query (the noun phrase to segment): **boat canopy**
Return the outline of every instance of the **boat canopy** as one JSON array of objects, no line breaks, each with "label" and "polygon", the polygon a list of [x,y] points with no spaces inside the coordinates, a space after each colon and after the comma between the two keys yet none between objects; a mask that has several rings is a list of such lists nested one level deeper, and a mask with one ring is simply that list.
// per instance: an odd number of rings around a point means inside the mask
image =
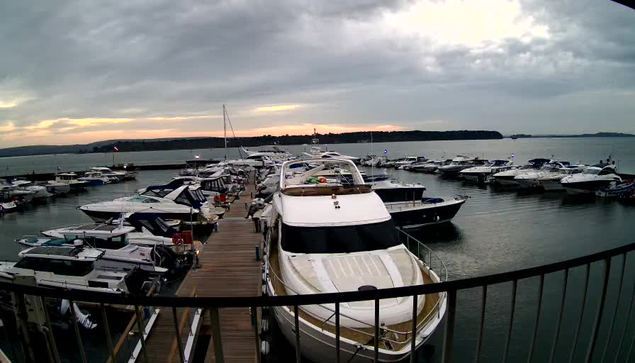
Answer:
[{"label": "boat canopy", "polygon": [[150,186],[140,195],[145,196],[158,197],[172,200],[177,203],[190,206],[196,208],[200,208],[202,204],[206,202],[206,199],[202,192],[198,188],[185,185],[177,187],[167,184],[168,185]]}]

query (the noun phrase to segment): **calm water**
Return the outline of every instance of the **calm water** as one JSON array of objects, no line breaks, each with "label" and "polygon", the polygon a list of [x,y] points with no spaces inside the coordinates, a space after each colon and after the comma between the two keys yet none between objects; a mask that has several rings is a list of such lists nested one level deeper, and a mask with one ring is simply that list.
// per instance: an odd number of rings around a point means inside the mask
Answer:
[{"label": "calm water", "polygon": [[[635,208],[615,202],[596,199],[572,199],[560,194],[502,191],[441,179],[436,176],[389,170],[396,177],[405,182],[419,182],[428,187],[428,196],[462,194],[471,196],[451,224],[419,233],[418,237],[429,246],[446,262],[452,280],[529,267],[576,257],[630,243],[635,235]],[[572,161],[596,162],[612,153],[623,172],[635,172],[635,143],[630,139],[542,139],[453,142],[418,142],[371,145],[377,154],[388,148],[390,157],[412,154],[434,158],[462,153],[470,153],[492,158],[502,158],[514,153],[518,164],[535,157],[555,157]],[[143,171],[137,181],[93,188],[86,193],[57,199],[46,205],[31,207],[27,211],[0,217],[0,259],[14,259],[19,248],[13,241],[16,237],[55,226],[89,221],[76,207],[83,204],[131,194],[140,187],[169,180],[174,171]],[[511,283],[489,288],[486,316],[486,328],[482,351],[482,362],[501,362],[509,319]],[[535,317],[538,278],[519,282],[516,313],[509,353],[508,362],[526,360]],[[476,344],[481,296],[481,291],[466,291],[459,294],[455,340],[455,362],[472,361]],[[562,273],[546,276],[537,343],[534,350],[534,362],[546,362],[549,356],[561,295]],[[0,168],[7,164],[12,171],[26,165],[36,171],[47,171],[55,165],[64,165],[63,170],[112,163],[111,154],[90,154],[0,159]],[[584,269],[571,270],[561,333],[555,362],[567,361],[580,308]],[[117,153],[117,162],[151,163],[180,162],[197,154],[205,158],[223,156],[222,150]],[[611,362],[617,348],[617,342],[626,322],[626,310],[633,288],[635,264],[629,257],[623,293],[608,358]],[[591,271],[591,284],[580,341],[581,347],[587,341],[600,287],[601,265],[594,266]],[[271,357],[281,361],[293,358],[292,350],[283,338],[274,335]],[[617,258],[613,264],[607,309],[610,313],[614,307],[621,261]],[[436,347],[436,352],[418,351],[418,361],[440,361],[442,337],[437,333],[428,343]],[[332,149],[348,154],[363,155],[370,153],[371,144],[333,145]],[[622,347],[621,362],[635,330],[635,325],[632,321],[628,330],[626,347]],[[600,342],[607,336],[608,319],[600,331]],[[583,358],[584,350],[578,348],[576,360]],[[301,146],[287,148],[294,152],[302,151]]]}]

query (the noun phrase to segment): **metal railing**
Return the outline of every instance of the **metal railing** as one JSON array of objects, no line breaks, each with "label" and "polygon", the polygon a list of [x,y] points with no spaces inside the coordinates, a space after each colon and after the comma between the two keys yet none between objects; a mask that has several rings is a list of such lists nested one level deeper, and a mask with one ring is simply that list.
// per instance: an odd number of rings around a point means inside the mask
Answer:
[{"label": "metal railing", "polygon": [[[571,293],[571,284],[567,287],[571,270],[577,267],[585,267],[585,272],[582,300],[575,300],[581,310],[578,317],[568,362],[573,361],[576,350],[584,348],[586,354],[578,361],[589,362],[593,360],[605,361],[608,355],[610,342],[619,344],[613,362],[630,361],[635,343],[635,334],[629,332],[634,299],[631,295],[627,314],[619,316],[625,323],[619,330],[616,321],[620,297],[624,292],[623,287],[627,257],[635,248],[635,243],[560,262],[508,272],[431,284],[386,289],[305,295],[245,297],[184,297],[119,295],[82,291],[55,289],[5,282],[0,282],[0,290],[11,292],[23,302],[25,295],[66,299],[72,302],[91,302],[100,307],[103,315],[103,327],[105,331],[110,331],[103,304],[131,305],[135,307],[140,331],[145,331],[141,325],[140,306],[171,307],[174,315],[176,338],[179,347],[183,347],[177,324],[176,307],[201,308],[209,311],[216,358],[218,362],[223,362],[222,327],[218,315],[218,309],[230,307],[242,307],[247,308],[292,306],[295,313],[295,340],[296,356],[299,362],[303,342],[298,311],[304,305],[335,304],[335,334],[333,360],[339,362],[342,354],[340,327],[340,304],[361,301],[375,301],[374,360],[379,361],[380,300],[404,297],[414,297],[412,331],[416,334],[417,318],[416,296],[439,293],[447,294],[447,310],[443,329],[442,362],[453,361],[454,334],[457,318],[457,296],[466,290],[476,288],[482,291],[479,325],[473,332],[477,337],[475,349],[475,361],[479,362],[483,354],[483,340],[488,292],[491,286],[503,283],[512,283],[509,320],[503,351],[503,361],[507,361],[510,351],[510,342],[512,327],[520,312],[516,307],[518,281],[538,277],[539,284],[533,328],[528,344],[528,361],[530,362],[536,350],[536,342],[546,275],[554,273],[565,273],[555,324],[556,332],[550,347],[549,362],[554,361],[554,352],[558,347],[566,296]],[[601,283],[597,285],[598,302],[593,313],[593,320],[588,329],[582,329],[582,316],[589,313],[587,298],[592,264],[597,263],[602,265]],[[609,279],[612,265],[615,260],[622,270],[616,268],[612,271],[617,278],[618,305],[606,304]],[[74,312],[71,308],[78,347],[83,361],[87,360]],[[427,250],[429,264],[438,270],[442,270],[442,262],[435,266],[436,255]],[[18,319],[24,319],[24,304],[14,304]],[[147,359],[145,341],[141,335],[141,359]],[[180,349],[179,356],[181,363],[189,360]],[[57,339],[49,334],[49,342],[53,348]],[[603,341],[599,341],[601,325],[605,333]],[[410,348],[413,352],[417,345],[413,338]],[[628,350],[620,360],[620,352],[628,346]],[[60,360],[52,354],[50,360],[56,363]],[[46,313],[47,326],[50,333],[50,321]],[[413,363],[416,355],[410,354],[410,359]],[[107,344],[112,354],[112,341]],[[418,256],[423,255],[419,249]]]}]

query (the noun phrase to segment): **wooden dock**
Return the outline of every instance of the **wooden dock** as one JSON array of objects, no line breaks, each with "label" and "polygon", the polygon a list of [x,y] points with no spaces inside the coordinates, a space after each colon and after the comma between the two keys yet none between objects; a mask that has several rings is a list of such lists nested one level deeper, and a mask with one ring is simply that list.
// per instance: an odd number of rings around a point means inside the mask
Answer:
[{"label": "wooden dock", "polygon": [[[245,219],[246,214],[245,203],[250,203],[254,187],[250,184],[240,197],[232,205],[218,225],[218,232],[211,235],[199,256],[201,268],[190,270],[177,292],[177,296],[221,297],[225,296],[248,297],[261,295],[261,262],[256,261],[255,246],[259,246],[261,241],[261,233],[256,233],[253,221]],[[258,350],[255,331],[252,325],[252,319],[248,308],[225,308],[219,310],[222,347],[225,362],[256,362]],[[163,308],[152,329],[146,342],[148,362],[180,362],[179,351],[176,340],[174,316],[170,308]],[[203,318],[198,330],[194,335],[194,339],[202,343],[209,341],[205,356],[205,362],[215,362],[209,311],[203,311]],[[178,309],[177,314],[182,346],[186,346],[195,309]],[[203,358],[200,346],[196,357]],[[144,361],[142,357],[137,361]]]}]

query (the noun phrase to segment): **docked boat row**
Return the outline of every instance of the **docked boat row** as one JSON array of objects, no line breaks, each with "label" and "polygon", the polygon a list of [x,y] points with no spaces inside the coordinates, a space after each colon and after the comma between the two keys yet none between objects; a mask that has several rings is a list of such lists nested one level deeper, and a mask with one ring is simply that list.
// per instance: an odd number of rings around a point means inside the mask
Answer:
[{"label": "docked boat row", "polygon": [[447,178],[464,180],[479,183],[489,183],[507,187],[514,187],[524,189],[541,189],[547,191],[565,191],[569,194],[575,195],[582,194],[593,194],[603,197],[629,197],[635,190],[635,185],[632,180],[628,180],[618,174],[616,165],[610,159],[593,165],[573,164],[567,161],[542,158],[531,159],[525,165],[514,165],[512,160],[488,160],[460,155],[455,158],[443,161],[437,160],[420,160],[424,157],[409,157],[385,164],[385,166],[415,172],[433,173]]},{"label": "docked boat row", "polygon": [[72,172],[55,174],[55,179],[46,181],[35,182],[22,178],[8,179],[5,181],[0,181],[0,214],[14,212],[29,204],[40,204],[48,202],[49,198],[54,197],[58,197],[84,190],[90,186],[111,184],[123,181],[136,179],[138,171],[129,170],[127,171],[115,171],[106,167],[95,167],[81,175]]}]

